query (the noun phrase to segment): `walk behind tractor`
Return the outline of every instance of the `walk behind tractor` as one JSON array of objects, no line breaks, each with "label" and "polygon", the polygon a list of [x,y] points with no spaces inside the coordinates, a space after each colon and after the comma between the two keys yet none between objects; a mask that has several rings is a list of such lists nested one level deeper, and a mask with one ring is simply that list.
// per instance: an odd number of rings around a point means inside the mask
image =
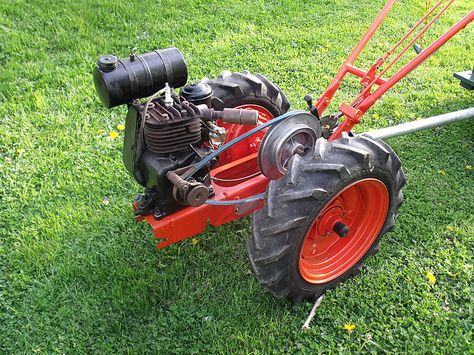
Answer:
[{"label": "walk behind tractor", "polygon": [[[474,117],[473,108],[356,135],[351,132],[369,109],[392,87],[474,20],[473,10],[423,50],[416,42],[448,9],[455,0],[439,0],[385,53],[367,69],[358,68],[354,63],[397,0],[389,0],[346,60],[325,92],[316,101],[305,95],[308,111],[290,110],[290,104],[280,88],[261,74],[225,71],[216,78],[187,84],[188,71],[183,57],[177,48],[162,49],[140,55],[133,53],[123,60],[111,55],[101,56],[93,73],[96,90],[104,106],[109,108],[124,104],[128,107],[122,159],[127,170],[145,190],[133,202],[136,219],[147,221],[160,241],[156,247],[161,248],[201,233],[208,224],[219,226],[252,213],[252,233],[246,245],[251,267],[257,279],[276,296],[298,302],[304,299],[313,299],[359,271],[364,259],[378,251],[381,237],[394,227],[396,213],[403,201],[402,189],[406,180],[399,158],[383,139]],[[361,89],[350,103],[341,103],[336,113],[324,113],[348,74],[360,77]],[[413,47],[417,52],[414,59],[406,60],[389,78],[386,73]],[[474,88],[474,74],[469,71],[456,74],[466,89]]]}]

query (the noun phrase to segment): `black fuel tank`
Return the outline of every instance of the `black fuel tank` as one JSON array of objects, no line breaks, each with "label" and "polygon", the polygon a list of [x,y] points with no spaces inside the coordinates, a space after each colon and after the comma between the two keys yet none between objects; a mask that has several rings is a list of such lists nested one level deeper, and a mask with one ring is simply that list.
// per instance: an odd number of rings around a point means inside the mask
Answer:
[{"label": "black fuel tank", "polygon": [[135,99],[147,97],[164,88],[167,82],[171,87],[178,88],[186,84],[188,75],[186,63],[181,53],[176,47],[156,50],[148,53],[132,55],[128,58],[118,60],[114,55],[107,55],[100,57],[93,72],[94,84],[98,95],[103,105],[107,108],[111,108],[123,104],[130,103]]}]

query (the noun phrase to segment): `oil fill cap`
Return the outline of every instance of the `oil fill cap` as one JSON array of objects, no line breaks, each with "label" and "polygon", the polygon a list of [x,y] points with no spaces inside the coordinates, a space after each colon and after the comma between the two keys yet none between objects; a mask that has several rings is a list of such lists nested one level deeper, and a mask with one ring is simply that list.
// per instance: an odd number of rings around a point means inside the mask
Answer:
[{"label": "oil fill cap", "polygon": [[211,87],[205,83],[199,82],[197,83],[193,83],[185,85],[181,90],[181,95],[189,101],[195,103],[193,102],[204,100],[211,97],[213,93]]}]

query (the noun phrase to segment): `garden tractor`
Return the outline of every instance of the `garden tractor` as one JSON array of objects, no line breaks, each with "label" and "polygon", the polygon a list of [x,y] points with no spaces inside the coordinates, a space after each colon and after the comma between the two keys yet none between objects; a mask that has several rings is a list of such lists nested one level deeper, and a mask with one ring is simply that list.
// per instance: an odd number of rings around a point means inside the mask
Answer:
[{"label": "garden tractor", "polygon": [[[396,0],[389,0],[346,60],[325,92],[315,100],[309,95],[305,96],[308,110],[292,110],[285,94],[277,85],[261,74],[223,71],[217,78],[188,83],[188,70],[182,54],[174,47],[141,54],[133,53],[122,60],[111,54],[100,57],[92,74],[97,93],[105,108],[128,105],[124,137],[123,160],[126,169],[145,190],[133,202],[136,219],[147,221],[160,241],[156,247],[161,248],[201,233],[208,224],[218,226],[252,214],[252,231],[247,246],[251,267],[257,279],[276,296],[296,302],[319,297],[323,292],[358,272],[365,258],[378,250],[381,237],[394,227],[396,213],[403,201],[402,189],[406,181],[399,156],[382,140],[474,116],[473,108],[356,135],[352,131],[379,98],[474,20],[473,10],[423,50],[417,42],[451,5],[454,0],[439,0],[385,53],[378,58],[368,70],[355,66],[356,60],[394,5]],[[324,113],[348,74],[360,77],[360,90],[351,102],[341,103],[336,113]],[[387,77],[388,72],[412,47],[417,55]],[[457,73],[465,88],[473,88],[472,72]]]}]

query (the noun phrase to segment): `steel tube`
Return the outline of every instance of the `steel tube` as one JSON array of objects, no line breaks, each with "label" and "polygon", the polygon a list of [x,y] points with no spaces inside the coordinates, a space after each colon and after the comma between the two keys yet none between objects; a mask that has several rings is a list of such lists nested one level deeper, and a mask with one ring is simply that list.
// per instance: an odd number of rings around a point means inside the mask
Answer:
[{"label": "steel tube", "polygon": [[[432,43],[412,60],[404,66],[383,84],[378,87],[372,92],[367,95],[355,108],[363,114],[369,110],[376,102],[384,94],[413,70],[422,63],[454,36],[474,20],[474,10],[471,10],[468,14],[452,27],[445,33]],[[358,122],[352,117],[347,117],[337,128],[328,140],[334,140],[340,138],[342,132],[349,132]],[[365,88],[364,90],[359,96],[363,93],[367,93]]]},{"label": "steel tube", "polygon": [[416,132],[422,130],[429,129],[445,125],[450,123],[472,118],[474,118],[474,107],[470,108],[427,118],[422,120],[409,122],[368,132],[363,133],[377,139],[386,139]]},{"label": "steel tube", "polygon": [[339,88],[345,76],[349,70],[348,64],[352,66],[366,45],[368,43],[396,2],[396,0],[388,0],[383,8],[372,23],[344,63],[327,89],[320,97],[315,105],[320,116],[324,112],[335,94]]},{"label": "steel tube", "polygon": [[376,101],[392,87],[433,54],[448,41],[459,32],[467,26],[470,22],[474,21],[474,10],[473,10],[450,29],[431,44],[412,60],[404,66],[396,73],[392,77],[388,79],[386,83],[380,86],[357,106],[357,109],[364,113],[377,102]]}]

